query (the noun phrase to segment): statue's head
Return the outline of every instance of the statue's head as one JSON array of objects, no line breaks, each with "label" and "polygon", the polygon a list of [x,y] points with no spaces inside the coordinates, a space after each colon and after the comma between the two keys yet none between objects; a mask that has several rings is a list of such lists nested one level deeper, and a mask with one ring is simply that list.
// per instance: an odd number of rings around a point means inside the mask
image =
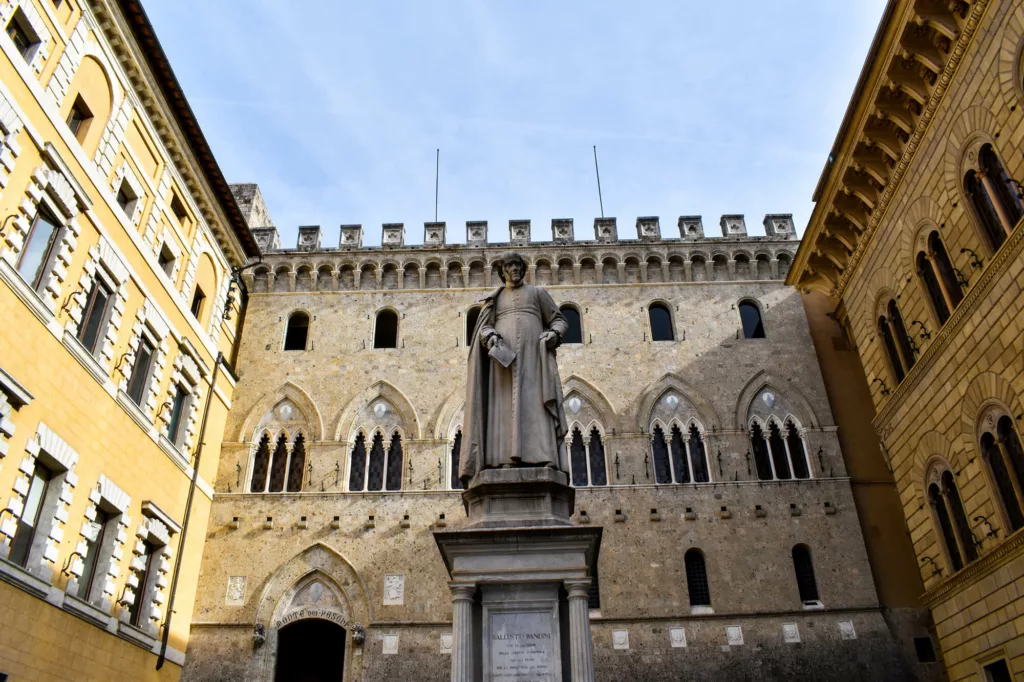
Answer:
[{"label": "statue's head", "polygon": [[501,266],[499,276],[503,282],[515,284],[519,284],[525,276],[526,270],[526,264],[524,259],[519,252],[510,251],[503,254],[501,258]]}]

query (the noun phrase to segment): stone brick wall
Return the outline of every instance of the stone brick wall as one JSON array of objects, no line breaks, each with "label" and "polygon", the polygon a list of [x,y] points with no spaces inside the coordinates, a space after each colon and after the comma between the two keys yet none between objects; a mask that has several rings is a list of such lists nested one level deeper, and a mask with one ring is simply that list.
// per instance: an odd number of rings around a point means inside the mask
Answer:
[{"label": "stone brick wall", "polygon": [[[611,486],[577,489],[576,518],[605,528],[599,567],[600,609],[592,613],[599,679],[616,681],[642,669],[646,679],[707,679],[721,669],[734,670],[733,680],[758,677],[836,679],[856,668],[872,679],[906,679],[910,669],[906,648],[882,618],[850,486],[799,293],[773,278],[740,280],[731,267],[716,281],[692,281],[692,268],[654,268],[650,263],[692,263],[694,254],[787,254],[793,246],[783,238],[522,245],[532,279],[548,277],[543,263],[565,263],[547,281],[556,302],[575,304],[582,316],[584,343],[564,345],[558,351],[566,401],[580,400],[568,420],[601,425]],[[450,631],[451,608],[445,573],[431,531],[463,524],[460,493],[448,489],[448,453],[460,419],[465,379],[467,311],[491,288],[464,288],[451,276],[445,288],[421,288],[418,275],[404,288],[384,289],[388,263],[401,272],[438,263],[438,270],[459,275],[473,263],[492,264],[506,246],[479,247],[367,249],[271,253],[249,280],[251,294],[237,368],[239,379],[226,429],[185,677],[198,680],[264,675],[272,655],[275,619],[287,609],[289,577],[316,574],[346,595],[338,616],[368,629],[364,646],[348,645],[345,680],[447,679],[448,657],[440,652],[440,636]],[[813,478],[799,481],[758,481],[749,449],[748,418],[773,410],[800,423]],[[655,485],[649,429],[655,417],[698,420],[706,436],[711,483]],[[369,434],[379,426],[401,430],[404,449],[402,492],[347,492],[348,457],[358,428]],[[306,436],[308,458],[302,493],[247,493],[255,448],[262,433]],[[691,614],[682,556],[693,546],[705,554],[714,614]],[[790,552],[797,543],[811,548],[823,610],[806,610],[799,599]],[[582,282],[579,265],[587,261],[646,264],[633,283]],[[396,349],[373,349],[374,315],[385,307],[399,314],[399,343]],[[676,341],[652,342],[646,308],[656,300],[670,307]],[[744,339],[737,306],[744,299],[756,300],[763,313],[767,339]],[[305,351],[282,351],[288,317],[297,310],[310,315],[309,337]],[[383,585],[386,575],[404,576],[404,604],[384,606]],[[339,289],[337,275],[346,267],[367,274],[357,289]],[[244,596],[226,601],[228,578],[245,576]],[[668,628],[685,627],[689,646],[672,648]],[[630,650],[612,648],[612,630],[630,631]],[[399,655],[383,654],[381,636],[398,634]],[[740,625],[746,642],[728,646],[726,627]],[[782,631],[796,623],[801,644],[785,643]],[[262,648],[251,643],[256,624],[270,633]],[[843,639],[839,621],[854,623],[857,640]],[[685,280],[651,282],[653,271]],[[919,623],[906,637],[928,634]],[[666,397],[679,397],[675,416]]]}]

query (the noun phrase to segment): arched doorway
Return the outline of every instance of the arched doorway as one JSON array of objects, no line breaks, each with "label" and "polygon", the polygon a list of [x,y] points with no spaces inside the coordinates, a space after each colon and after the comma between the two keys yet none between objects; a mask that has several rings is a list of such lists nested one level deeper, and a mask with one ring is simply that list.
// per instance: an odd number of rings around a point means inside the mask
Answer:
[{"label": "arched doorway", "polygon": [[278,634],[277,658],[274,678],[275,682],[341,682],[344,674],[344,662],[346,631],[338,624],[325,620],[313,618],[296,621],[280,629]]}]

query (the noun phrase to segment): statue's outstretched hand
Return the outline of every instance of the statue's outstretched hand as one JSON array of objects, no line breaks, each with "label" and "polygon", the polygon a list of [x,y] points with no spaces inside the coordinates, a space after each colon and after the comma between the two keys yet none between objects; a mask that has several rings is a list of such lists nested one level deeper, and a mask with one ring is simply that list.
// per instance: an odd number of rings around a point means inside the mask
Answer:
[{"label": "statue's outstretched hand", "polygon": [[544,332],[540,335],[539,339],[544,342],[547,349],[555,349],[559,344],[560,340],[557,333],[549,330]]}]

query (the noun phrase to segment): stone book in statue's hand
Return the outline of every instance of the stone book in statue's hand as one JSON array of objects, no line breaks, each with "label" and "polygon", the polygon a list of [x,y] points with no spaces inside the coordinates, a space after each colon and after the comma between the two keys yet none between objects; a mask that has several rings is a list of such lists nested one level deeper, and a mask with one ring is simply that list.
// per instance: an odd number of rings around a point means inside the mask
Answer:
[{"label": "stone book in statue's hand", "polygon": [[506,345],[503,340],[499,338],[491,347],[488,352],[489,356],[506,368],[508,368],[516,358],[516,352]]}]

